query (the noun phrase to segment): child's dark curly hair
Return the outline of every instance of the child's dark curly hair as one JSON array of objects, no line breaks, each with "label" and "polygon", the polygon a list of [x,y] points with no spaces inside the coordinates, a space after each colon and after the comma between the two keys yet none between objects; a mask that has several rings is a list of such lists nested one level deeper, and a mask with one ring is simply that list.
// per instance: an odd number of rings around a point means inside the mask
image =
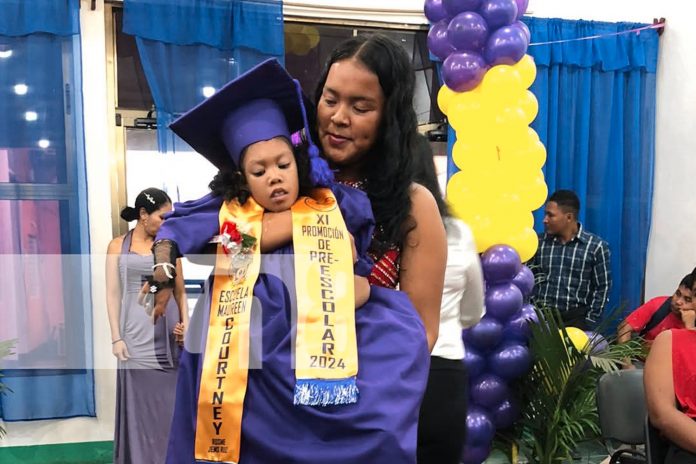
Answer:
[{"label": "child's dark curly hair", "polygon": [[[251,195],[244,175],[239,169],[232,170],[220,170],[215,176],[209,185],[210,190],[217,196],[222,196],[225,201],[229,201],[236,198],[240,204],[245,204],[247,200]],[[299,183],[299,195],[304,196],[308,195],[314,186],[310,183],[309,172],[310,167],[308,151],[304,145],[297,147],[293,147],[293,151],[297,164]],[[241,159],[243,159],[244,153],[242,153]]]}]

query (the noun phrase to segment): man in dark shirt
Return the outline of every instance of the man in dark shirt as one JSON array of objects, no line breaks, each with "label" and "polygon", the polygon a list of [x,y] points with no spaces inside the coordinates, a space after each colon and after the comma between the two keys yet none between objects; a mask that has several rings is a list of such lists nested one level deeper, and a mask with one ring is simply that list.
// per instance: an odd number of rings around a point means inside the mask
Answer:
[{"label": "man in dark shirt", "polygon": [[558,190],[549,199],[545,208],[544,226],[545,232],[539,235],[539,247],[536,254],[529,264],[535,276],[535,289],[533,302],[538,305],[550,306],[559,310],[566,325],[588,330],[593,329],[601,319],[611,286],[610,255],[608,243],[596,235],[585,230],[577,219],[580,203],[576,194],[569,190]]}]

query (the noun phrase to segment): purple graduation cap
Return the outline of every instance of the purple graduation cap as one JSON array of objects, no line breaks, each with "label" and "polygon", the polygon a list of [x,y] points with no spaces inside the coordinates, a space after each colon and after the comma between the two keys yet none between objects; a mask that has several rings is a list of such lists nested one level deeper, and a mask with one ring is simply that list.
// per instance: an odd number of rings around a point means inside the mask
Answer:
[{"label": "purple graduation cap", "polygon": [[333,181],[333,174],[325,160],[320,157],[318,148],[311,140],[305,106],[312,105],[304,94],[298,81],[292,78],[276,59],[268,59],[225,85],[214,94],[173,122],[170,127],[173,131],[220,170],[228,170],[232,167],[238,168],[242,151],[251,144],[281,136],[291,140],[291,134],[303,130],[307,140],[310,163],[310,180],[316,186],[330,186]]}]

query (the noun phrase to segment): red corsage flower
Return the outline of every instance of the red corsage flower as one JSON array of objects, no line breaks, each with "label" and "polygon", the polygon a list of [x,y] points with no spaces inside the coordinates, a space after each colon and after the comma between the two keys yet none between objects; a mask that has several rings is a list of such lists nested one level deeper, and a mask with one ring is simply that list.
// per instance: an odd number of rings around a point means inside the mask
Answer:
[{"label": "red corsage flower", "polygon": [[220,235],[215,238],[213,242],[222,244],[222,248],[226,254],[230,254],[234,256],[241,252],[242,253],[250,253],[254,249],[256,242],[256,238],[253,236],[240,231],[236,223],[227,220],[222,226],[220,231]]},{"label": "red corsage flower", "polygon": [[229,241],[237,243],[241,243],[242,239],[242,234],[238,231],[237,226],[235,223],[227,221],[223,225],[221,229],[221,235],[228,235]]}]

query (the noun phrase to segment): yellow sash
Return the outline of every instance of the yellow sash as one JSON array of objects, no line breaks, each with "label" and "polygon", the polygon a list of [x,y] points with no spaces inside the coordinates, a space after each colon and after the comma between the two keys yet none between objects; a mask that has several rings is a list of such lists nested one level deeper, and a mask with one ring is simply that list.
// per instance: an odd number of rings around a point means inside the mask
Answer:
[{"label": "yellow sash", "polygon": [[195,459],[201,460],[238,463],[240,451],[242,411],[247,385],[249,353],[249,327],[254,285],[258,277],[260,268],[260,245],[263,209],[250,197],[242,207],[235,199],[222,205],[219,215],[220,228],[228,221],[249,227],[249,234],[257,239],[253,250],[242,250],[238,253],[229,255],[221,250],[222,245],[218,245],[213,288],[211,296],[210,319],[199,392],[195,444]]},{"label": "yellow sash", "polygon": [[313,189],[311,198],[303,197],[292,206],[293,239],[295,258],[296,293],[298,310],[295,361],[296,373],[295,404],[312,405],[345,404],[357,402],[358,393],[355,380],[358,369],[358,362],[355,326],[355,305],[352,251],[349,235],[335,197],[329,188]]},{"label": "yellow sash", "polygon": [[[302,197],[292,206],[293,235],[296,290],[298,310],[295,360],[296,374],[294,404],[311,405],[345,404],[357,402],[358,394],[356,379],[358,364],[355,325],[355,306],[352,252],[349,235],[333,193],[328,189],[314,189],[312,198]],[[250,227],[249,234],[257,239],[255,249],[227,255],[218,244],[214,283],[211,297],[210,320],[199,393],[195,443],[195,459],[200,460],[238,463],[240,454],[242,410],[247,386],[249,354],[249,328],[253,289],[260,272],[260,245],[263,210],[251,197],[242,207],[236,200],[223,204],[219,216],[220,227],[229,222]]]}]

